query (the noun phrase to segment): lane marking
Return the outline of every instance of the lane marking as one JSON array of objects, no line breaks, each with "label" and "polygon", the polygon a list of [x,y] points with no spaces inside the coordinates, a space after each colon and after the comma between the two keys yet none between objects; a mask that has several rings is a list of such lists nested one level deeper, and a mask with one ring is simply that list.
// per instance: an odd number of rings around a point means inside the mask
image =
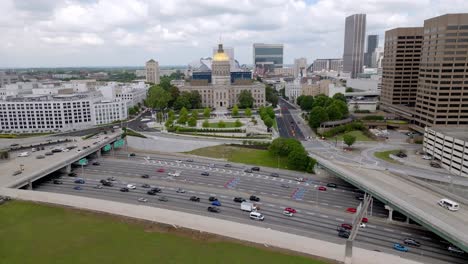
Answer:
[{"label": "lane marking", "polygon": [[394,232],[394,230],[392,229],[384,228],[383,230],[390,232]]},{"label": "lane marking", "polygon": [[335,220],[343,222],[346,220],[339,218],[335,218]]}]

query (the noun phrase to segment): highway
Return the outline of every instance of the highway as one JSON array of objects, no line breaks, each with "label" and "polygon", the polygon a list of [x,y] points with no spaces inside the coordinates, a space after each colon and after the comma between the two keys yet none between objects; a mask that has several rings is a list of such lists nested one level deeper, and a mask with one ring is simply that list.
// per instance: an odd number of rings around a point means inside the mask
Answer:
[{"label": "highway", "polygon": [[[124,158],[120,156],[112,157],[108,156],[98,160],[102,165],[74,169],[78,176],[85,179],[86,184],[74,184],[74,177],[61,176],[62,185],[52,184],[51,178],[45,179],[42,183],[34,185],[37,190],[80,195],[129,203],[140,203],[136,200],[142,196],[149,200],[147,205],[169,208],[199,214],[212,216],[234,221],[259,225],[281,231],[323,239],[338,243],[344,243],[344,239],[337,237],[336,227],[343,223],[351,223],[353,215],[345,212],[346,207],[355,207],[359,202],[355,198],[353,187],[335,178],[324,175],[314,175],[313,178],[301,183],[294,181],[294,175],[301,177],[301,173],[284,173],[280,171],[280,177],[276,178],[268,175],[275,169],[266,170],[262,167],[259,173],[244,173],[245,166],[231,163],[232,167],[224,167],[224,163],[195,158],[194,162],[178,162],[176,157],[159,156]],[[380,203],[374,202],[373,217],[369,217],[368,227],[361,229],[356,241],[357,246],[391,253],[419,260],[423,259],[425,263],[466,263],[467,259],[452,254],[445,249],[446,245],[441,244],[438,237],[414,225],[401,225],[387,224],[383,219],[385,212]],[[263,223],[249,220],[248,213],[240,211],[240,204],[232,202],[233,197],[240,196],[247,199],[252,194],[261,197],[260,208],[266,219]],[[411,236],[422,243],[421,248],[410,248],[409,253],[402,253],[392,250],[391,245]],[[167,202],[158,201],[157,197],[146,194],[147,189],[140,187],[144,183],[162,188],[160,195],[168,198]],[[220,214],[209,213],[206,209],[209,205],[208,200],[209,195],[218,197],[222,204]],[[93,188],[100,182],[98,181],[111,176],[117,177],[114,187]],[[316,186],[323,185],[329,182],[340,184],[338,189],[329,188],[324,192],[316,191]],[[286,207],[293,207],[299,212],[292,217],[282,216],[282,210]],[[138,188],[127,193],[120,192],[119,189],[129,183],[136,184]],[[181,171],[181,177],[168,177],[167,172]],[[200,203],[189,201],[189,197],[194,195],[202,198]],[[177,188],[184,188],[186,193],[176,193]],[[141,178],[142,173],[150,175],[149,179]],[[73,190],[76,185],[82,186],[83,190]],[[210,172],[209,176],[199,175],[204,171]],[[165,168],[165,173],[156,171],[160,168]],[[280,187],[284,184],[290,188]]]}]

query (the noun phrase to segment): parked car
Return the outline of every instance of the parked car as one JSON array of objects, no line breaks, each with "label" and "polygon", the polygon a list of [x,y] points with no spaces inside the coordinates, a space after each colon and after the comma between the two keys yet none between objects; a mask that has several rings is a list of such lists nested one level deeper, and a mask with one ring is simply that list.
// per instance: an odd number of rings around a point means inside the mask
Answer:
[{"label": "parked car", "polygon": [[259,202],[260,200],[260,198],[256,196],[252,195],[251,195],[249,199],[250,201],[254,201]]},{"label": "parked car", "polygon": [[432,158],[432,157],[428,155],[424,155],[423,154],[422,159],[427,160],[431,160]]},{"label": "parked car", "polygon": [[141,187],[144,188],[150,188],[151,186],[150,185],[145,183],[144,185],[143,183]]},{"label": "parked car", "polygon": [[327,188],[324,186],[320,186],[316,188],[320,191],[327,191]]},{"label": "parked car", "polygon": [[160,196],[158,199],[158,201],[160,201],[167,202],[168,200],[168,198],[164,196]]},{"label": "parked car", "polygon": [[342,226],[340,227],[342,227],[346,229],[351,230],[352,229],[352,225],[350,224],[344,223],[340,225]]},{"label": "parked car", "polygon": [[294,214],[294,213],[298,213],[297,212],[294,208],[287,207],[289,208],[286,208],[283,210]]},{"label": "parked car", "polygon": [[274,173],[274,172],[270,174],[270,176],[275,177],[279,177],[279,174],[278,173]]},{"label": "parked car", "polygon": [[207,172],[202,172],[201,175],[204,176],[208,176],[211,175]]},{"label": "parked car", "polygon": [[439,163],[432,161],[434,162],[430,162],[430,166],[436,168],[441,168],[442,167]]},{"label": "parked car", "polygon": [[252,167],[251,170],[254,171],[260,171],[260,167]]},{"label": "parked car", "polygon": [[190,201],[199,202],[200,202],[200,198],[196,196],[192,196],[191,198],[190,196]]},{"label": "parked car", "polygon": [[161,173],[165,172],[165,169],[164,168],[160,168],[156,171]]},{"label": "parked car", "polygon": [[234,197],[233,201],[239,203],[245,202],[246,200],[244,198],[240,197]]},{"label": "parked car", "polygon": [[419,247],[422,245],[419,242],[412,238],[407,238],[403,240],[404,244],[413,246],[417,247]]},{"label": "parked car", "polygon": [[125,187],[123,187],[119,190],[122,192],[129,192],[129,188]]},{"label": "parked car", "polygon": [[245,169],[244,172],[248,173],[252,173],[252,170],[250,169]]},{"label": "parked car", "polygon": [[396,156],[400,158],[404,158],[407,157],[407,153],[406,155],[405,153],[401,151],[396,154]]},{"label": "parked car", "polygon": [[141,197],[142,198],[138,198],[139,203],[140,202],[144,202],[145,203],[149,201],[145,198]]},{"label": "parked car", "polygon": [[216,197],[212,196],[210,196],[208,200],[212,202],[213,201],[217,201],[218,199]]},{"label": "parked car", "polygon": [[355,208],[350,208],[352,207],[348,208],[347,207],[346,211],[352,213],[356,213],[357,211],[357,209]]},{"label": "parked car", "polygon": [[338,187],[337,184],[333,183],[327,183],[327,185],[325,186],[332,188],[337,188]]},{"label": "parked car", "polygon": [[55,179],[53,180],[53,184],[63,184],[63,182],[61,180]]},{"label": "parked car", "polygon": [[74,172],[70,172],[69,174],[68,172],[68,176],[72,177],[76,177],[78,175]]},{"label": "parked car", "polygon": [[400,251],[404,252],[408,252],[408,248],[398,243],[395,243],[393,246],[394,249]]},{"label": "parked car", "polygon": [[143,178],[147,178],[151,177],[147,174],[144,174],[140,176]]},{"label": "parked car", "polygon": [[220,212],[220,209],[216,207],[210,207],[212,206],[208,207],[207,209],[209,212],[218,213]]},{"label": "parked car", "polygon": [[212,202],[211,205],[216,206],[221,206],[221,202],[218,200],[216,200]]}]

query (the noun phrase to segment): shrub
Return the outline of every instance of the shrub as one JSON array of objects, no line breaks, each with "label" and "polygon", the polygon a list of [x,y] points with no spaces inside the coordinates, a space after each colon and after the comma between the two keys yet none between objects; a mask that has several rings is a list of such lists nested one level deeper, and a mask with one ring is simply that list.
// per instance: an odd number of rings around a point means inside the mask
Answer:
[{"label": "shrub", "polygon": [[242,123],[238,118],[235,122],[235,127],[241,127],[242,125]]},{"label": "shrub", "polygon": [[222,120],[221,119],[218,123],[218,127],[221,128],[225,128],[226,126],[225,122]]},{"label": "shrub", "polygon": [[207,128],[209,127],[209,122],[206,118],[205,120],[202,124],[202,127]]},{"label": "shrub", "polygon": [[190,117],[188,121],[188,125],[191,127],[195,127],[197,125],[197,121],[195,117],[194,119],[193,115],[192,117]]}]

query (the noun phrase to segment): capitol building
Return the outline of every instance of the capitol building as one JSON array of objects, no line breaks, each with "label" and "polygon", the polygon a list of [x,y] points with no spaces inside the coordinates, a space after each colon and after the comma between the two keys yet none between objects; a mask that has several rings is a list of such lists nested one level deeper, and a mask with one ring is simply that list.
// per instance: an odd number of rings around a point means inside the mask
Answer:
[{"label": "capitol building", "polygon": [[211,69],[208,68],[200,71],[194,70],[191,80],[185,81],[178,81],[174,82],[181,92],[186,91],[198,91],[201,95],[203,107],[211,107],[220,110],[232,107],[238,103],[238,97],[242,90],[250,91],[254,100],[254,109],[265,105],[265,85],[252,79],[250,71],[236,72],[231,72],[231,64],[229,56],[223,49],[223,45],[219,44],[218,48],[211,61]]}]

